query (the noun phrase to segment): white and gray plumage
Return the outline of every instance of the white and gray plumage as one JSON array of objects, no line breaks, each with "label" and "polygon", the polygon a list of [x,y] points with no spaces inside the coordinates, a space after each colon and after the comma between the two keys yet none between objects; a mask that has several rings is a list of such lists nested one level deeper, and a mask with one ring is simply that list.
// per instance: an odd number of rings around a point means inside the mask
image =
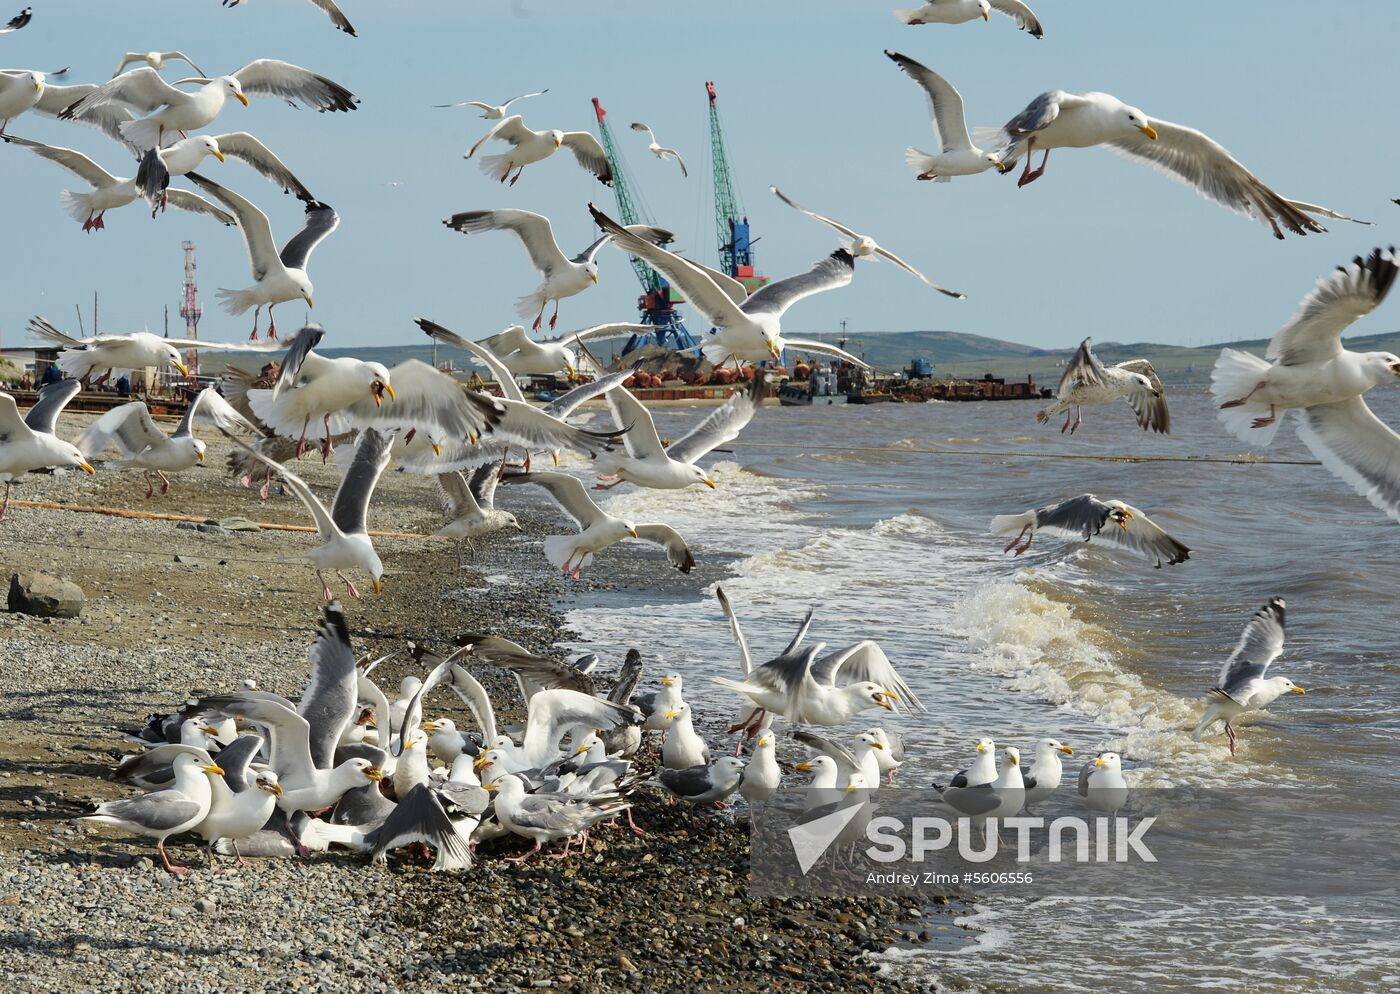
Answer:
[{"label": "white and gray plumage", "polygon": [[370,575],[374,592],[380,593],[383,565],[367,533],[366,513],[373,491],[390,460],[390,436],[372,428],[362,431],[356,445],[354,459],[338,487],[332,507],[329,512],[304,481],[286,467],[262,455],[226,429],[219,428],[231,441],[278,473],[306,507],[316,527],[319,544],[289,558],[303,558],[312,561],[326,602],[333,596],[321,571],[332,570],[345,584],[350,597],[359,597],[359,591],[342,570],[359,569]]},{"label": "white and gray plumage", "polygon": [[[121,124],[119,130],[124,139],[141,149],[162,147],[166,131],[185,133],[206,127],[218,117],[230,96],[248,106],[247,94],[275,96],[323,112],[354,111],[359,100],[340,84],[309,70],[278,60],[258,59],[230,74],[211,79],[200,76],[167,83],[154,68],[144,67],[125,72],[72,102],[58,115],[62,118],[75,118],[115,101],[149,116]],[[184,84],[199,84],[196,90],[186,91],[176,88]]]},{"label": "white and gray plumage", "polygon": [[[59,200],[64,210],[87,231],[105,229],[104,213],[119,208],[142,198],[142,185],[137,175],[125,178],[114,176],[85,155],[72,149],[44,144],[15,136],[4,136],[7,143],[27,148],[35,154],[60,166],[90,185],[92,189],[88,192],[65,190],[60,193]],[[165,201],[170,205],[186,211],[209,215],[227,226],[236,223],[232,215],[192,192],[177,189],[165,191]]]},{"label": "white and gray plumage", "polygon": [[500,105],[494,105],[479,101],[467,101],[433,106],[440,108],[473,107],[483,111],[482,119],[498,120],[504,118],[509,107],[517,101],[549,93],[549,88],[539,91],[523,94],[512,97]]},{"label": "white and gray plumage", "polygon": [[281,160],[255,136],[246,132],[232,132],[218,135],[195,135],[176,142],[159,150],[149,149],[142,158],[136,176],[137,187],[142,196],[155,207],[164,207],[168,200],[167,190],[171,176],[184,176],[196,169],[211,155],[222,163],[230,156],[245,163],[286,192],[295,194],[302,201],[309,202],[315,199],[309,190]]},{"label": "white and gray plumage", "polygon": [[1197,741],[1216,720],[1223,720],[1232,756],[1236,750],[1236,734],[1232,726],[1233,720],[1244,712],[1265,709],[1284,693],[1305,694],[1304,688],[1283,676],[1267,677],[1267,670],[1283,649],[1285,626],[1285,601],[1276,597],[1270,599],[1248,622],[1235,649],[1222,666],[1215,686],[1206,694],[1211,706],[1191,734]]},{"label": "white and gray plumage", "polygon": [[190,747],[177,746],[169,748],[190,750],[174,758],[174,782],[172,787],[137,797],[107,802],[99,806],[93,815],[86,816],[81,820],[115,827],[156,840],[156,847],[167,870],[175,874],[187,873],[187,868],[171,863],[165,849],[165,840],[170,836],[193,828],[204,819],[210,809],[211,795],[207,774],[221,774],[223,770],[210,761],[206,752]]},{"label": "white and gray plumage", "polygon": [[98,371],[105,371],[92,383],[100,384],[106,381],[113,371],[131,371],[153,366],[162,370],[176,370],[183,376],[190,375],[181,352],[190,350],[263,352],[286,348],[283,343],[230,343],[198,339],[167,338],[151,333],[107,334],[78,338],[61,331],[40,314],[29,321],[26,331],[59,348],[57,364],[64,375],[85,381]]},{"label": "white and gray plumage", "polygon": [[[469,869],[473,864],[469,844],[472,832],[490,803],[490,796],[481,786],[446,782],[435,787],[420,783],[404,794],[379,827],[367,835],[365,841],[375,862],[385,862],[388,851],[417,843],[428,845],[436,854],[431,870],[437,872]],[[449,813],[449,807],[459,816],[455,820]]]},{"label": "white and gray plumage", "polygon": [[881,748],[876,754],[878,766],[888,784],[893,784],[898,770],[907,758],[904,736],[896,731],[888,731],[878,725],[865,730],[880,743]]},{"label": "white and gray plumage", "polygon": [[1036,509],[1013,515],[998,515],[991,520],[990,533],[999,536],[1014,536],[1004,550],[1019,556],[1028,550],[1037,532],[1044,530],[1054,535],[1087,542],[1098,536],[1108,543],[1141,554],[1159,568],[1164,564],[1176,565],[1189,559],[1190,549],[1165,532],[1137,508],[1117,500],[1101,500],[1092,494],[1084,494]]},{"label": "white and gray plumage", "polygon": [[127,66],[138,61],[154,70],[159,71],[166,68],[167,63],[176,62],[182,62],[194,69],[198,75],[203,76],[204,72],[186,55],[179,51],[160,52],[152,51],[143,53],[131,52],[124,54],[110,78],[114,79],[125,71]]},{"label": "white and gray plumage", "polygon": [[739,692],[762,712],[783,716],[794,723],[827,726],[840,725],[865,709],[877,707],[894,712],[900,704],[908,712],[925,709],[875,641],[866,640],[821,656],[825,643],[806,646],[794,645],[781,655],[751,670],[742,682],[716,676],[713,682]]},{"label": "white and gray plumage", "polygon": [[611,515],[596,504],[578,479],[563,473],[508,473],[502,481],[509,484],[534,484],[546,490],[563,511],[575,519],[580,529],[577,535],[547,536],[543,541],[543,553],[553,566],[577,578],[598,552],[629,537],[660,545],[665,550],[669,563],[685,574],[694,567],[695,559],[683,537],[674,529],[663,523],[633,523]]},{"label": "white and gray plumage", "polygon": [[332,207],[317,201],[306,202],[304,227],[278,251],[267,216],[248,200],[196,173],[189,173],[189,178],[205,191],[225,205],[235,218],[243,236],[254,285],[240,290],[218,289],[222,308],[231,315],[241,314],[252,308],[256,312],[251,338],[257,338],[258,317],[263,305],[269,309],[269,337],[275,337],[276,331],[273,309],[277,303],[300,299],[305,301],[308,307],[314,307],[313,294],[314,288],[306,270],[312,251],[339,225],[339,216]]},{"label": "white and gray plumage", "polygon": [[659,689],[636,695],[634,703],[645,719],[642,727],[648,730],[660,731],[666,728],[666,713],[683,703],[683,676],[677,672],[661,676],[658,681]]},{"label": "white and gray plumage", "polygon": [[688,178],[688,171],[683,159],[677,150],[673,148],[660,146],[656,139],[653,131],[647,124],[640,122],[635,122],[630,125],[632,130],[646,133],[649,142],[648,151],[659,159],[674,158],[677,162],[684,178]]},{"label": "white and gray plumage", "polygon": [[760,361],[780,357],[786,348],[836,357],[865,368],[861,360],[839,348],[808,340],[784,339],[781,332],[781,317],[793,304],[809,296],[849,285],[854,271],[854,258],[842,248],[816,263],[808,272],[772,282],[748,296],[743,283],[693,263],[641,238],[590,204],[588,209],[604,233],[612,235],[617,248],[648,263],[672,283],[717,331],[704,339],[701,350],[707,360],[717,365],[728,360]]},{"label": "white and gray plumage", "polygon": [[1127,785],[1121,771],[1121,758],[1117,753],[1105,752],[1098,755],[1091,763],[1087,763],[1081,768],[1077,783],[1077,791],[1091,810],[1113,815],[1126,804],[1128,793]]},{"label": "white and gray plumage", "polygon": [[[996,758],[996,743],[991,737],[983,737],[975,744],[976,756],[971,767],[957,772],[949,781],[946,787],[959,788],[991,783],[997,779],[998,773]],[[933,788],[943,790],[943,785],[935,783]]]},{"label": "white and gray plumage", "polygon": [[725,799],[741,787],[745,774],[745,763],[736,757],[725,756],[708,765],[698,765],[687,769],[677,770],[663,769],[658,771],[654,782],[665,790],[673,797],[692,804],[712,804],[723,808]]},{"label": "white and gray plumage", "polygon": [[161,493],[169,493],[170,481],[166,473],[188,470],[205,459],[206,444],[193,435],[194,422],[202,417],[220,427],[257,431],[219,395],[214,387],[207,387],[195,397],[175,431],[169,437],[155,424],[145,403],[136,401],[109,410],[90,425],[74,443],[89,461],[112,445],[122,454],[118,464],[122,468],[141,468],[148,486],[147,499],[155,494],[150,474],[153,470],[162,482]]},{"label": "white and gray plumage", "polygon": [[1053,738],[1043,738],[1036,743],[1032,767],[1023,773],[1025,793],[1024,808],[1028,813],[1033,806],[1049,798],[1061,785],[1063,778],[1063,764],[1060,755],[1073,755],[1072,748]]},{"label": "white and gray plumage", "polygon": [[1040,22],[1028,6],[1020,0],[926,0],[918,9],[895,9],[894,16],[905,24],[913,26],[932,24],[961,24],[980,18],[988,22],[992,11],[1005,15],[1016,21],[1018,27],[1037,39],[1042,38],[1044,33]]},{"label": "white and gray plumage", "polygon": [[[630,648],[607,697],[609,701],[624,706],[633,706],[635,692],[641,681],[644,669],[640,652],[634,648]],[[603,740],[608,754],[630,759],[639,752],[642,744],[642,730],[645,726],[629,725],[605,733]],[[644,711],[643,718],[648,717]]]},{"label": "white and gray plumage", "polygon": [[770,191],[789,206],[831,228],[843,235],[842,247],[855,258],[864,258],[874,261],[881,258],[886,259],[927,285],[945,295],[958,299],[964,299],[966,295],[960,292],[947,289],[935,283],[904,260],[881,246],[870,236],[861,234],[833,219],[809,210],[787,197],[775,186],[770,186]]},{"label": "white and gray plumage", "polygon": [[[599,282],[596,255],[609,240],[607,236],[597,239],[574,258],[566,257],[556,242],[549,219],[533,212],[516,209],[461,211],[444,219],[442,224],[465,235],[493,231],[508,231],[518,239],[534,269],[542,275],[543,281],[534,292],[517,300],[517,314],[523,318],[534,315],[533,330],[540,330],[548,301],[555,301],[556,307],[549,323],[551,329],[556,326],[560,299],[578,294]],[[666,230],[644,225],[633,225],[624,230],[641,241],[670,241],[674,236]]]},{"label": "white and gray plumage", "polygon": [[520,525],[513,513],[494,508],[494,496],[499,476],[499,468],[494,464],[486,464],[473,470],[470,481],[460,472],[438,474],[435,478],[437,491],[449,520],[447,524],[433,533],[437,537],[455,539],[458,543],[458,558],[460,567],[460,544],[464,542],[470,547],[472,538],[509,528],[520,529]]},{"label": "white and gray plumage", "polygon": [[[349,20],[334,0],[308,0],[311,4],[321,10],[328,16],[335,28],[353,37],[357,37],[356,31]],[[231,9],[248,1],[246,0],[223,0],[222,5]]]},{"label": "white and gray plumage", "polygon": [[857,733],[854,740],[854,748],[849,748],[826,737],[804,729],[796,729],[793,733],[794,740],[804,744],[813,755],[825,755],[837,764],[837,787],[844,788],[850,784],[852,777],[858,774],[862,777],[862,785],[871,789],[878,788],[880,781],[880,769],[877,754],[883,747],[875,736],[868,732]]},{"label": "white and gray plumage", "polygon": [[498,334],[481,340],[479,344],[489,351],[509,376],[520,375],[551,375],[563,370],[571,380],[575,379],[581,367],[580,354],[584,345],[589,341],[651,331],[650,326],[622,321],[599,325],[538,341],[531,339],[523,326],[515,325]]},{"label": "white and gray plumage", "polygon": [[22,418],[12,395],[0,392],[0,480],[5,481],[5,494],[0,506],[0,522],[6,517],[12,482],[30,471],[48,468],[79,468],[90,474],[96,472],[76,446],[55,436],[57,419],[63,408],[82,388],[76,380],[62,380],[44,386],[35,405]]},{"label": "white and gray plumage", "polygon": [[666,733],[661,752],[662,765],[667,769],[680,770],[709,763],[711,758],[709,747],[704,740],[694,729],[692,708],[683,701],[673,705],[662,714],[662,730]]},{"label": "white and gray plumage", "polygon": [[226,839],[239,864],[245,864],[238,843],[263,829],[276,809],[276,801],[283,793],[277,773],[271,769],[252,770],[251,764],[265,741],[259,735],[244,735],[219,752],[218,765],[222,773],[209,775],[211,801],[206,817],[192,830],[206,840],[209,848],[209,861],[212,866],[216,842]]},{"label": "white and gray plumage", "polygon": [[[5,135],[5,129],[12,120],[29,110],[45,116],[59,117],[75,102],[98,89],[98,84],[59,85],[48,82],[48,78],[60,74],[18,69],[1,69],[0,74],[0,136]],[[126,142],[119,129],[121,125],[132,120],[132,114],[126,105],[108,103],[73,115],[72,120],[97,128],[119,142]]]},{"label": "white and gray plumage", "polygon": [[[1091,349],[1092,339],[1086,337],[1064,371],[1057,389],[1057,398],[1054,403],[1036,413],[1037,422],[1043,424],[1062,411],[1066,416],[1061,432],[1075,433],[1082,424],[1082,405],[1109,403],[1120,398],[1126,400],[1134,409],[1138,424],[1143,430],[1166,434],[1170,434],[1170,418],[1163,385],[1147,359],[1130,360],[1106,367],[1100,362]],[[1075,412],[1071,424],[1070,410]]]},{"label": "white and gray plumage", "polygon": [[603,148],[591,133],[584,131],[534,131],[525,126],[519,114],[503,118],[475,143],[464,157],[470,160],[482,146],[494,138],[514,146],[510,152],[482,157],[481,168],[483,172],[503,183],[508,179],[512,186],[517,182],[525,166],[546,159],[563,146],[573,154],[579,165],[607,186],[612,186],[612,171]]},{"label": "white and gray plumage", "polygon": [[[516,857],[505,857],[510,862],[523,862],[540,850],[545,842],[569,840],[585,834],[597,823],[612,818],[630,808],[630,803],[614,794],[607,794],[597,797],[580,797],[568,794],[539,792],[527,795],[524,781],[518,776],[508,773],[484,787],[494,792],[494,811],[497,819],[509,832],[534,841],[531,851]],[[570,846],[566,843],[562,855],[568,855]]]},{"label": "white and gray plumage", "polygon": [[663,447],[650,411],[623,386],[609,391],[606,397],[614,422],[627,433],[622,436],[625,452],[604,452],[596,461],[597,472],[608,488],[624,482],[655,489],[683,489],[699,482],[714,490],[717,486],[706,470],[695,463],[716,448],[738,437],[754,416],[766,397],[767,387],[766,375],[761,369],[747,386],[735,391],[727,400],[682,437]]},{"label": "white and gray plumage", "polygon": [[0,34],[9,33],[23,29],[32,19],[32,7],[26,7],[22,11],[0,27]]},{"label": "white and gray plumage", "polygon": [[1298,435],[1324,466],[1394,520],[1400,521],[1400,436],[1374,415],[1363,397],[1372,388],[1400,378],[1400,356],[1387,352],[1354,352],[1344,348],[1340,337],[1355,320],[1371,312],[1387,296],[1400,270],[1393,249],[1377,249],[1319,280],[1290,321],[1272,338],[1264,359],[1235,349],[1223,349],[1212,373],[1211,394],[1220,406],[1219,417],[1234,435],[1260,447],[1269,444],[1289,408],[1298,411]]},{"label": "white and gray plumage", "polygon": [[750,805],[766,802],[775,794],[781,785],[782,774],[776,758],[776,738],[772,731],[760,733],[755,740],[751,756],[745,768],[740,787],[740,793]]},{"label": "white and gray plumage", "polygon": [[1016,815],[1024,807],[1026,795],[1023,776],[1020,767],[1019,750],[1007,746],[1004,750],[1006,761],[994,781],[960,786],[935,787],[944,802],[956,811],[977,821],[993,818],[1000,820]]},{"label": "white and gray plumage", "polygon": [[922,88],[927,98],[931,124],[941,152],[933,154],[912,147],[906,148],[905,159],[919,180],[945,182],[956,176],[977,174],[996,167],[1001,159],[999,153],[979,148],[973,144],[965,119],[964,101],[958,90],[943,77],[917,61],[896,52],[885,50],[885,54]]},{"label": "white and gray plumage", "polygon": [[[1263,183],[1219,144],[1196,129],[1153,118],[1109,94],[1097,92],[1073,94],[1058,90],[1043,93],[989,138],[1002,157],[998,168],[1007,173],[1024,154],[1027,162],[1017,185],[1024,186],[1044,174],[1050,149],[1087,147],[1102,144],[1118,154],[1155,167],[1221,205],[1269,225],[1276,238],[1285,238],[1284,230],[1300,235],[1327,230],[1310,213],[1336,216],[1335,212],[1283,197]],[[1031,170],[1032,153],[1038,149],[1046,153],[1039,168]]]}]

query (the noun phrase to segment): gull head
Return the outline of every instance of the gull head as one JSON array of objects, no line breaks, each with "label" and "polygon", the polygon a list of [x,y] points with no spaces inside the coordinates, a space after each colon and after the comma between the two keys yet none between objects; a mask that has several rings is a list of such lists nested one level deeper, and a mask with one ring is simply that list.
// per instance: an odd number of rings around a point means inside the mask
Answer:
[{"label": "gull head", "polygon": [[189,376],[190,373],[179,351],[172,346],[162,343],[162,355],[166,365],[178,371],[184,376]]},{"label": "gull head", "polygon": [[1094,761],[1093,765],[1097,768],[1105,769],[1110,772],[1117,772],[1121,770],[1121,758],[1117,753],[1109,752],[1105,752],[1100,754]]},{"label": "gull head", "polygon": [[1152,140],[1157,140],[1158,134],[1155,128],[1151,125],[1147,116],[1136,108],[1123,104],[1123,111],[1126,116],[1128,127],[1144,135]]},{"label": "gull head", "polygon": [[254,780],[254,786],[259,790],[280,798],[284,792],[279,782],[277,774],[269,769],[258,772]]},{"label": "gull head", "polygon": [[773,749],[773,740],[770,734],[762,734],[757,739],[755,745],[755,749]]},{"label": "gull head", "polygon": [[1377,385],[1387,382],[1392,379],[1400,377],[1400,358],[1392,353],[1377,352],[1366,354],[1367,364]]},{"label": "gull head", "polygon": [[869,786],[864,777],[860,772],[853,772],[849,778],[845,789],[848,793],[855,790],[865,789]]},{"label": "gull head", "polygon": [[1019,766],[1019,750],[1015,747],[1005,747],[1004,753],[1009,763],[1014,766]]},{"label": "gull head", "polygon": [[995,752],[995,743],[993,739],[989,737],[984,737],[976,743],[975,748],[978,753]]},{"label": "gull head", "polygon": [[203,441],[189,436],[187,436],[182,440],[187,450],[193,454],[193,458],[198,462],[204,462],[206,458],[206,445]]},{"label": "gull head", "polygon": [[554,143],[556,149],[562,146],[565,137],[563,132],[557,129],[554,129],[549,132],[550,137]]},{"label": "gull head", "polygon": [[835,761],[825,755],[819,755],[807,760],[796,764],[795,769],[801,772],[811,772],[819,776],[826,771],[835,772]]},{"label": "gull head", "polygon": [[36,93],[41,93],[45,84],[46,78],[46,74],[38,71],[30,71],[21,75],[21,79],[28,79],[31,83]]},{"label": "gull head", "polygon": [[742,772],[745,766],[745,762],[740,758],[732,756],[727,756],[719,759],[713,765],[713,769],[719,772],[723,773],[727,772],[734,773]]},{"label": "gull head", "polygon": [[308,307],[314,309],[313,290],[313,285],[303,270],[287,269],[286,274],[296,289],[296,296],[305,301]]},{"label": "gull head", "polygon": [[1271,678],[1269,682],[1272,683],[1277,690],[1279,695],[1286,693],[1306,694],[1306,692],[1304,688],[1296,684],[1287,677],[1278,676]]},{"label": "gull head", "polygon": [[688,705],[682,702],[665,712],[663,716],[667,722],[672,722],[685,715],[688,709]]},{"label": "gull head", "polygon": [[1038,740],[1036,752],[1038,757],[1043,756],[1047,757],[1056,752],[1062,753],[1066,755],[1073,755],[1073,750],[1056,739],[1050,738]]},{"label": "gull head", "polygon": [[377,782],[383,779],[384,774],[383,770],[376,767],[368,759],[357,758],[348,761],[346,765],[370,782]]},{"label": "gull head", "polygon": [[224,162],[226,157],[220,148],[216,139],[211,136],[201,135],[193,139],[197,146],[202,149],[205,156],[212,155],[220,162]]},{"label": "gull head", "polygon": [[70,443],[55,439],[57,443],[55,465],[60,467],[80,469],[90,475],[95,475],[95,470],[78,448]]},{"label": "gull head", "polygon": [[623,524],[624,529],[627,535],[634,539],[639,538],[637,527],[629,521],[624,521]]},{"label": "gull head", "polygon": [[599,283],[599,271],[596,262],[590,261],[582,264],[584,270],[594,284]]},{"label": "gull head", "polygon": [[862,708],[874,706],[893,712],[896,708],[892,702],[898,700],[897,696],[871,681],[860,681],[847,686],[844,691],[856,701],[860,703]]},{"label": "gull head", "polygon": [[364,374],[368,382],[368,387],[377,409],[384,401],[386,395],[390,401],[397,399],[391,383],[389,370],[383,364],[376,362],[367,362],[362,365]]},{"label": "gull head", "polygon": [[1130,374],[1136,386],[1150,393],[1155,397],[1161,397],[1161,391],[1155,387],[1149,378],[1142,374]]},{"label": "gull head", "polygon": [[232,96],[241,102],[245,107],[248,106],[249,102],[243,91],[241,83],[235,76],[224,76],[215,81],[215,83],[221,85],[226,96]]},{"label": "gull head", "polygon": [[711,489],[717,489],[717,485],[705,470],[695,465],[690,465],[689,469],[695,481],[703,484]]},{"label": "gull head", "polygon": [[990,4],[989,0],[978,0],[977,4],[980,15],[984,21],[990,21]]},{"label": "gull head", "polygon": [[1117,524],[1125,531],[1128,529],[1128,522],[1134,519],[1134,513],[1125,505],[1120,502],[1115,501],[1109,503],[1112,509],[1109,513],[1109,519]]},{"label": "gull head", "polygon": [[523,527],[519,523],[515,515],[510,512],[499,512],[503,516],[501,519],[505,527],[513,528],[518,531],[523,531]]},{"label": "gull head", "polygon": [[877,750],[883,750],[885,747],[880,738],[872,732],[861,732],[856,737],[856,742]]}]

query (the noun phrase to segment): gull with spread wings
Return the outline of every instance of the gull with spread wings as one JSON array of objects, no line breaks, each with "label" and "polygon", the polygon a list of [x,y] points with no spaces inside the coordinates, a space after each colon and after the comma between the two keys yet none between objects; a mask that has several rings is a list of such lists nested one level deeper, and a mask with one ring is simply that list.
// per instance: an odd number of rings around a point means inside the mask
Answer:
[{"label": "gull with spread wings", "polygon": [[470,160],[484,144],[493,139],[504,141],[514,147],[511,151],[497,155],[483,156],[481,170],[504,184],[508,178],[511,186],[515,185],[526,166],[549,157],[562,147],[569,150],[582,168],[593,175],[606,186],[612,186],[612,170],[603,148],[591,133],[584,131],[565,132],[557,129],[536,132],[525,126],[519,114],[503,118],[475,143],[464,157]]},{"label": "gull with spread wings", "polygon": [[1134,408],[1138,424],[1143,430],[1166,434],[1170,433],[1170,418],[1163,385],[1147,359],[1135,359],[1105,367],[1091,350],[1092,338],[1085,338],[1062,374],[1055,402],[1036,413],[1036,422],[1043,424],[1062,411],[1066,416],[1060,432],[1074,434],[1082,424],[1082,406],[1086,404],[1104,404],[1122,398]]}]

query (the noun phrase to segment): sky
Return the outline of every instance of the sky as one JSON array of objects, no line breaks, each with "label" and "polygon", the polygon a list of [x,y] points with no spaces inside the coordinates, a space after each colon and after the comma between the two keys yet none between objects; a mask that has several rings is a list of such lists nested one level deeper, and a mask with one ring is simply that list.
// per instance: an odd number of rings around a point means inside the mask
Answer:
[{"label": "sky", "polygon": [[[589,98],[600,97],[650,218],[679,235],[674,247],[713,264],[716,249],[704,82],[715,79],[739,193],[753,225],[759,271],[776,278],[803,270],[836,246],[834,234],[778,202],[769,185],[872,236],[968,300],[949,300],[886,264],[859,264],[851,286],[798,303],[783,322],[789,334],[922,329],[955,330],[1047,347],[1069,347],[1082,338],[1194,345],[1272,335],[1320,274],[1397,236],[1400,150],[1390,98],[1400,5],[1391,0],[1143,3],[1120,0],[1034,0],[1047,37],[1037,42],[1004,17],[957,26],[902,26],[885,3],[820,0],[680,4],[653,0],[341,0],[361,37],[340,34],[317,8],[300,0],[253,0],[231,10],[212,0],[30,0],[36,13],[27,29],[0,37],[0,66],[47,70],[71,64],[67,82],[106,80],[125,51],[180,48],[215,75],[263,57],[292,61],[344,83],[364,102],[354,114],[319,114],[266,97],[229,106],[209,130],[254,132],[343,220],[310,260],[318,320],[338,347],[419,342],[413,318],[423,315],[476,339],[514,322],[514,302],[539,282],[509,234],[459,235],[440,224],[453,211],[516,206],[548,215],[568,255],[595,238],[586,203],[614,210],[613,194],[562,154],[528,168],[516,188],[502,188],[461,157],[488,125],[469,109],[439,110],[430,105],[549,88],[549,94],[516,105],[530,127],[597,131]],[[161,330],[166,306],[177,335],[183,239],[196,241],[206,338],[244,338],[252,321],[220,312],[214,290],[251,283],[239,232],[175,210],[153,220],[138,202],[108,215],[106,230],[87,234],[59,208],[58,192],[82,182],[17,146],[0,146],[0,208],[5,244],[0,301],[0,345],[23,345],[28,317],[38,313],[69,329],[98,292],[102,331]],[[1106,90],[1158,117],[1205,130],[1278,192],[1378,222],[1374,228],[1330,221],[1330,233],[1276,242],[1267,227],[1225,210],[1153,171],[1099,149],[1055,151],[1045,177],[1024,189],[994,172],[938,184],[916,182],[903,161],[906,145],[932,146],[923,93],[881,54],[888,47],[929,64],[962,91],[970,126],[1002,124],[1042,90]],[[638,286],[623,254],[604,250],[600,285],[563,302],[559,330],[633,318]],[[28,113],[10,124],[11,133],[82,151],[119,176],[135,172],[125,152],[98,131]],[[262,206],[280,243],[300,228],[301,205],[243,165],[208,160],[202,171]],[[690,178],[649,155],[630,121],[643,120],[688,159]],[[287,303],[278,317],[296,327],[305,310]],[[1364,333],[1392,327],[1384,312]]]}]

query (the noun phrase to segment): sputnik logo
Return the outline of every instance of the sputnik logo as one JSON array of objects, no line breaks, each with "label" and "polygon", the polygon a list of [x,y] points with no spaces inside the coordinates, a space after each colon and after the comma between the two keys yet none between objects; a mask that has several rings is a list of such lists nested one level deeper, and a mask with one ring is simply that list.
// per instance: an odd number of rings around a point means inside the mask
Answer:
[{"label": "sputnik logo", "polygon": [[802,874],[806,875],[840,836],[867,802],[862,802],[842,807],[833,812],[789,828],[787,832]]}]

